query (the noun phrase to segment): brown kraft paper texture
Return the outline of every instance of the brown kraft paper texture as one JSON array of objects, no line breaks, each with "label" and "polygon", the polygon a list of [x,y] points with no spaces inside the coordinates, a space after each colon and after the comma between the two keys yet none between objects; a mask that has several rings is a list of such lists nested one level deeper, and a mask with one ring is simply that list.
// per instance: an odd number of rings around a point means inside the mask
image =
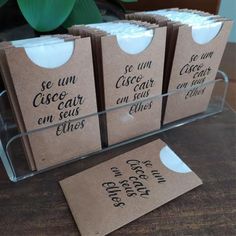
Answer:
[{"label": "brown kraft paper texture", "polygon": [[76,223],[82,236],[106,235],[115,230],[155,209],[188,191],[202,184],[202,182],[195,173],[193,173],[189,167],[161,140],[157,140],[121,155],[108,161],[63,180],[60,183]]}]

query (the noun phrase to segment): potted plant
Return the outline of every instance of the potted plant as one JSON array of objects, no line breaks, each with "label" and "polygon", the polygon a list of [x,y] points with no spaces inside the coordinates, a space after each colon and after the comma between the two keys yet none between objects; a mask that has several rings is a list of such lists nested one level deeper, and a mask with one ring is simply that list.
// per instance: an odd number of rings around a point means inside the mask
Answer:
[{"label": "potted plant", "polygon": [[[103,22],[102,13],[104,13],[104,9],[113,11],[115,14],[117,9],[117,17],[121,19],[122,15],[118,13],[124,11],[121,2],[133,2],[137,0],[112,0],[108,1],[100,0],[94,1],[96,0],[16,0],[23,16],[33,29],[39,32],[47,32],[52,31],[56,29],[61,26],[65,28],[69,27],[74,24],[85,24]],[[8,0],[0,0],[0,7],[4,5]]]}]

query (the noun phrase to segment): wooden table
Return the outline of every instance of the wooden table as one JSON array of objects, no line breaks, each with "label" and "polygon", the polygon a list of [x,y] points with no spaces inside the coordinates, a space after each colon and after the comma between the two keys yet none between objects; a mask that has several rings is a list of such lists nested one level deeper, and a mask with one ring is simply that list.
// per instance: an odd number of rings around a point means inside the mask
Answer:
[{"label": "wooden table", "polygon": [[144,143],[158,138],[162,139],[174,149],[179,155],[203,181],[204,184],[198,188],[191,191],[129,224],[111,234],[113,236],[151,236],[164,235],[168,236],[175,235],[193,235],[232,236],[236,235],[236,117],[236,113],[230,108],[226,106],[223,112],[219,114],[166,132],[133,144],[127,147],[112,151],[102,155],[98,155],[58,169],[42,174],[36,176],[18,183],[10,183],[0,163],[0,235],[15,236],[21,235],[25,236],[30,235],[79,235],[78,231],[59,185],[58,181],[69,176],[86,169],[132,148],[139,146]]}]

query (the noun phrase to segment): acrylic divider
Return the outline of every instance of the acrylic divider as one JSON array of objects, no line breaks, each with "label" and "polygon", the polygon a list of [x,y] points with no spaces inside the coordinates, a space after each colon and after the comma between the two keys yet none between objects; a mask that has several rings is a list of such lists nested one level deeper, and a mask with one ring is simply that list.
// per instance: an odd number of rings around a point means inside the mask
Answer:
[{"label": "acrylic divider", "polygon": [[[161,128],[147,133],[143,133],[118,143],[113,144],[98,151],[94,151],[89,153],[83,153],[79,156],[71,156],[71,158],[47,168],[40,170],[36,170],[32,171],[29,166],[24,150],[22,141],[22,137],[26,136],[30,139],[35,138],[44,132],[46,132],[50,129],[55,129],[60,123],[51,126],[30,131],[26,133],[19,133],[11,110],[6,91],[2,91],[0,94],[0,153],[2,161],[8,176],[11,181],[16,182],[60,166],[84,159],[96,154],[108,151],[113,149],[136,141],[145,138],[188,123],[214,115],[222,111],[224,106],[228,83],[228,77],[223,71],[219,71],[215,80],[213,81],[194,86],[191,88],[200,88],[203,86],[214,86],[214,88],[207,108],[204,112],[161,126]],[[114,114],[117,113],[127,112],[131,106],[138,102],[157,101],[161,101],[166,97],[172,96],[177,98],[182,94],[186,93],[189,89],[179,89],[163,95],[142,99],[127,104],[114,107],[102,112],[91,114],[71,120],[70,121],[72,124],[80,121],[84,119],[88,120],[97,117],[102,117],[111,115],[115,118]]]}]

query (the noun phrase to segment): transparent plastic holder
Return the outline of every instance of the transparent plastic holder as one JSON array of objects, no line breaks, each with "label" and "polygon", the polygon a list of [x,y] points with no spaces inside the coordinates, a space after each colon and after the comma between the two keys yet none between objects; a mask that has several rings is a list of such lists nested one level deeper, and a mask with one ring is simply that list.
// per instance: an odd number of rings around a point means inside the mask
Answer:
[{"label": "transparent plastic holder", "polygon": [[[23,145],[22,138],[27,136],[30,139],[42,133],[40,132],[46,132],[50,129],[54,129],[64,122],[51,125],[44,128],[35,129],[25,133],[20,133],[13,117],[6,91],[2,91],[0,94],[0,128],[1,126],[0,135],[0,153],[2,161],[8,176],[11,181],[16,182],[35,175],[52,169],[67,164],[78,161],[82,159],[90,157],[136,141],[168,130],[177,127],[217,114],[223,110],[228,84],[228,76],[223,72],[219,70],[215,80],[191,87],[192,88],[206,86],[210,86],[214,87],[207,109],[203,112],[163,125],[159,128],[151,131],[132,135],[129,137],[123,140],[98,150],[92,151],[88,153],[82,153],[79,155],[71,156],[71,158],[41,170],[32,170],[29,166],[25,153]],[[177,99],[182,95],[189,91],[189,88],[185,89],[179,89],[162,95],[150,97],[144,99],[140,99],[133,102],[116,106],[104,111],[87,115],[70,120],[71,123],[79,121],[83,119],[88,120],[97,117],[102,118],[111,116],[112,118],[116,117],[116,114],[127,113],[131,106],[139,102],[155,101],[161,104],[164,99],[171,96]],[[116,130],[113,128],[112,132],[116,135]],[[120,133],[119,128],[117,126],[117,133]],[[77,140],[73,141],[77,143]]]}]

